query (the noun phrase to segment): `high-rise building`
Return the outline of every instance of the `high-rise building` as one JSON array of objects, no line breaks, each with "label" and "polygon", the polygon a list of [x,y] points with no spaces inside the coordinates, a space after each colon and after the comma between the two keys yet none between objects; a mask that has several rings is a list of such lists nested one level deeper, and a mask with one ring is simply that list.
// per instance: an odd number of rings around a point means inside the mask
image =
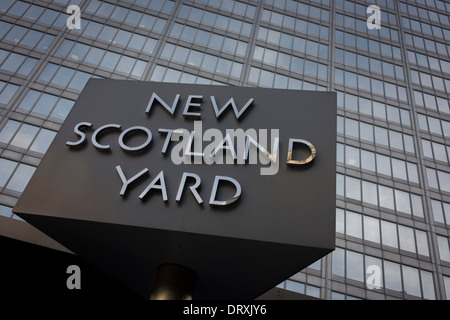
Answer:
[{"label": "high-rise building", "polygon": [[[64,251],[63,247],[44,235],[13,214],[12,209],[87,81],[90,77],[152,81],[259,87],[337,92],[337,150],[336,251],[276,286],[280,296],[288,297],[290,292],[326,299],[450,299],[450,104],[450,2],[443,0],[262,0],[186,0],[182,1],[160,0],[1,0],[0,5],[0,235]],[[78,11],[66,11],[71,4],[79,7]]]}]

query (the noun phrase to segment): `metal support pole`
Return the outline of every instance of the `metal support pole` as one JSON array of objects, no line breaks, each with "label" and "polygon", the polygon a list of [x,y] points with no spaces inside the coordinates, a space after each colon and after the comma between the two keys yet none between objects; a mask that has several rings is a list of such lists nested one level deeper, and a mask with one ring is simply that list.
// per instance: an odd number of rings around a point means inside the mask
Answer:
[{"label": "metal support pole", "polygon": [[150,300],[191,300],[194,287],[197,276],[194,271],[181,265],[173,264],[166,264],[159,266],[150,298]]}]

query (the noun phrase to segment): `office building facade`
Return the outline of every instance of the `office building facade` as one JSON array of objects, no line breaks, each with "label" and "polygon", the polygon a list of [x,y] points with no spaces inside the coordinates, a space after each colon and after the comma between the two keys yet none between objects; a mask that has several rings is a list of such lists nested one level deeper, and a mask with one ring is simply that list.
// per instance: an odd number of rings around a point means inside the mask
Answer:
[{"label": "office building facade", "polygon": [[[2,0],[0,4],[0,235],[63,250],[57,243],[41,234],[12,213],[12,209],[89,78],[102,78],[323,91],[337,91],[336,251],[278,285],[276,289],[282,298],[293,292],[323,299],[450,299],[450,139],[450,2],[442,0],[301,0],[266,0],[262,1],[202,0],[128,0],[124,1],[104,0]],[[66,11],[71,4],[79,7],[80,29],[75,16]],[[374,28],[373,22],[380,22],[380,29]]]}]

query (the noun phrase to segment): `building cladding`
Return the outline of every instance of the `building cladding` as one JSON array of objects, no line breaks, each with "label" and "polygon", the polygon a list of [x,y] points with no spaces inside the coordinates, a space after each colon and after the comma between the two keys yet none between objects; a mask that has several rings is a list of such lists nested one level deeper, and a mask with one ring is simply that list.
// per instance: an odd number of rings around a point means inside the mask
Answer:
[{"label": "building cladding", "polygon": [[[277,88],[299,90],[335,91],[338,95],[336,235],[336,248],[334,252],[278,285],[278,289],[296,292],[324,299],[450,299],[450,104],[450,2],[439,0],[319,0],[211,1],[129,0],[125,1],[103,0],[1,0],[0,8],[0,234],[27,241],[24,231],[33,229],[11,211],[87,81],[90,77],[171,82]],[[66,8],[70,5],[80,6],[81,29],[68,29]],[[374,4],[381,8],[381,29],[369,29],[367,7]],[[379,275],[380,289],[374,288],[365,282]],[[41,244],[56,247],[50,240]]]}]

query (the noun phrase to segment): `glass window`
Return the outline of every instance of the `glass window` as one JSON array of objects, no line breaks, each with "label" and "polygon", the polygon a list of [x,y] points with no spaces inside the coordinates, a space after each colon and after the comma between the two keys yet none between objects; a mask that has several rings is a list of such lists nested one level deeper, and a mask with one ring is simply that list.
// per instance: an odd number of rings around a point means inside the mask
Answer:
[{"label": "glass window", "polygon": [[9,103],[11,99],[17,91],[19,87],[16,85],[11,84],[7,84],[3,91],[0,95],[0,103],[7,104]]},{"label": "glass window", "polygon": [[[8,217],[8,218],[12,216],[13,215],[12,210],[12,208],[10,207],[5,206],[1,205],[0,206],[0,216]],[[0,160],[1,162],[1,158]]]},{"label": "glass window", "polygon": [[1,69],[8,71],[13,73],[17,71],[17,70],[23,62],[25,60],[25,56],[13,53],[12,52],[3,64],[2,63]]},{"label": "glass window", "polygon": [[373,126],[369,124],[362,122],[360,123],[361,131],[361,140],[365,140],[371,142],[375,141],[374,140],[373,133]]},{"label": "glass window", "polygon": [[364,281],[364,277],[363,256],[362,254],[347,250],[347,257],[346,261],[347,273],[347,278],[359,281]]},{"label": "glass window", "polygon": [[12,145],[22,148],[27,149],[30,145],[32,141],[37,133],[39,129],[40,128],[30,125],[26,124],[22,124],[22,125],[16,134],[11,142]]},{"label": "glass window", "polygon": [[345,146],[345,152],[346,164],[357,167],[360,167],[359,154],[359,149],[349,146]]},{"label": "glass window", "polygon": [[434,169],[426,168],[426,171],[428,183],[430,187],[437,189],[439,188],[437,180],[436,172]]},{"label": "glass window", "polygon": [[379,205],[382,207],[388,208],[394,210],[394,205],[393,192],[392,188],[387,187],[379,185],[378,184],[379,198]]},{"label": "glass window", "polygon": [[385,260],[384,261],[383,265],[384,267],[384,273],[385,287],[388,289],[396,291],[402,291],[401,277],[400,266],[399,264]]},{"label": "glass window", "polygon": [[105,52],[106,51],[98,48],[92,47],[85,59],[85,62],[88,63],[93,64],[91,65],[97,66],[102,58]]},{"label": "glass window", "polygon": [[443,261],[450,262],[450,258],[449,241],[447,237],[445,237],[437,235],[437,239],[439,251],[440,259]]},{"label": "glass window", "polygon": [[344,196],[344,176],[340,174],[337,174],[336,177],[336,194],[342,196]]},{"label": "glass window", "polygon": [[[332,255],[332,273],[335,275],[343,277],[345,276],[345,250],[342,249],[337,247],[333,252]],[[450,280],[449,282],[449,290],[450,288]]]},{"label": "glass window", "polygon": [[387,176],[391,176],[391,165],[390,158],[386,156],[380,154],[376,154],[377,164],[377,173],[387,175]]},{"label": "glass window", "polygon": [[8,121],[1,131],[0,132],[0,143],[4,143],[7,144],[15,134],[17,131],[20,125],[20,123],[16,121],[12,120],[8,120]]},{"label": "glass window", "polygon": [[374,205],[378,205],[377,189],[377,185],[373,183],[366,181],[362,181],[363,193],[363,201]]},{"label": "glass window", "polygon": [[414,230],[411,228],[400,225],[398,227],[400,245],[400,249],[415,253],[416,252],[415,243]]},{"label": "glass window", "polygon": [[9,182],[6,188],[12,190],[19,192],[23,192],[24,189],[33,175],[36,168],[28,165],[23,164],[19,164],[18,168],[17,169],[14,173]]},{"label": "glass window", "polygon": [[21,44],[22,44],[29,47],[34,48],[34,47],[42,37],[42,33],[31,29],[23,39],[21,42]]},{"label": "glass window", "polygon": [[295,282],[297,281],[286,280],[286,288],[284,289],[291,291],[300,293],[304,294],[305,290],[305,286],[303,283]]},{"label": "glass window", "polygon": [[42,72],[39,77],[39,79],[43,81],[48,82],[51,80],[55,73],[58,68],[58,66],[50,63],[49,62]]},{"label": "glass window", "polygon": [[381,222],[382,240],[383,245],[385,245],[396,248],[398,247],[397,240],[397,229],[396,224],[382,220]]},{"label": "glass window", "polygon": [[376,144],[379,144],[385,146],[389,146],[388,140],[388,136],[387,129],[386,129],[379,127],[376,126],[375,129],[375,140]]},{"label": "glass window", "polygon": [[65,119],[72,108],[74,104],[74,102],[70,100],[62,98],[61,98],[54,109],[51,115],[52,118],[63,120]]},{"label": "glass window", "polygon": [[98,23],[94,22],[91,21],[86,27],[83,34],[84,35],[88,37],[95,38],[97,38],[98,35],[101,29],[102,29],[102,25]]},{"label": "glass window", "polygon": [[447,192],[450,192],[450,174],[446,173],[447,172],[439,171],[438,169],[437,173],[439,181],[440,190]]},{"label": "glass window", "polygon": [[411,210],[409,194],[406,192],[395,189],[395,196],[396,206],[397,210],[408,214],[411,214]]},{"label": "glass window", "polygon": [[339,208],[336,208],[336,232],[344,234],[345,232],[345,219],[344,210]]},{"label": "glass window", "polygon": [[380,235],[379,220],[368,216],[364,216],[364,239],[368,241],[377,242],[375,243],[380,243]]},{"label": "glass window", "polygon": [[346,189],[346,197],[361,201],[361,198],[360,181],[361,180],[347,176],[345,177]]},{"label": "glass window", "polygon": [[361,150],[361,168],[364,169],[374,172],[375,170],[375,154],[372,152],[367,151],[365,150]]},{"label": "glass window", "polygon": [[141,60],[137,60],[136,64],[135,65],[131,74],[131,76],[136,78],[139,79],[140,79],[145,70],[147,63],[146,62]]},{"label": "glass window", "polygon": [[114,70],[117,63],[120,57],[121,56],[117,54],[109,51],[107,51],[100,65],[100,67],[101,67],[107,70],[112,71]]},{"label": "glass window", "polygon": [[[406,167],[405,163],[404,161],[393,158],[392,159],[392,166],[393,176],[396,178],[404,180],[407,180]],[[390,134],[392,132],[391,130]]]},{"label": "glass window", "polygon": [[0,188],[4,187],[17,165],[17,163],[16,162],[0,158]]},{"label": "glass window", "polygon": [[423,209],[422,200],[420,196],[414,194],[410,194],[411,198],[412,207],[413,213],[413,215],[420,217],[423,217]]},{"label": "glass window", "polygon": [[417,245],[417,253],[421,255],[428,256],[429,256],[428,241],[426,232],[419,230],[415,230],[416,239]]},{"label": "glass window", "polygon": [[345,135],[351,137],[359,138],[359,131],[358,124],[360,124],[356,121],[348,118],[345,118]]},{"label": "glass window", "polygon": [[56,132],[44,129],[41,129],[35,140],[31,146],[29,151],[32,151],[40,153],[45,154],[47,150],[54,138],[56,134]]},{"label": "glass window", "polygon": [[418,269],[403,265],[402,267],[403,271],[404,289],[406,293],[412,295],[416,296],[421,297],[421,290]]},{"label": "glass window", "polygon": [[29,58],[27,58],[21,67],[18,71],[18,75],[19,74],[26,76],[31,72],[37,63],[37,59]]},{"label": "glass window", "polygon": [[61,67],[56,74],[52,81],[52,83],[65,87],[69,82],[75,72],[73,69],[70,69],[65,67]]},{"label": "glass window", "polygon": [[434,300],[435,298],[435,292],[432,274],[431,272],[420,270],[422,289],[423,293],[423,297],[426,299]]},{"label": "glass window", "polygon": [[349,211],[346,211],[346,234],[350,236],[353,236],[358,238],[362,238],[362,227],[361,214]]},{"label": "glass window", "polygon": [[130,74],[135,62],[135,59],[131,58],[127,56],[122,56],[118,65],[117,66],[116,71],[118,71],[126,74]]},{"label": "glass window", "polygon": [[69,89],[70,88],[80,91],[82,90],[91,76],[91,75],[88,74],[80,71],[76,71],[74,76],[72,80],[69,85]]},{"label": "glass window", "polygon": [[45,115],[49,115],[55,104],[57,100],[57,97],[55,96],[44,93],[36,104],[34,108],[33,107],[33,112],[39,113]]},{"label": "glass window", "polygon": [[76,43],[71,52],[70,57],[70,58],[78,61],[82,61],[84,58],[89,49],[89,46],[78,43]]},{"label": "glass window", "polygon": [[30,90],[25,97],[19,106],[20,109],[27,110],[31,110],[34,105],[39,98],[40,94],[42,94],[38,91],[32,90]]}]

